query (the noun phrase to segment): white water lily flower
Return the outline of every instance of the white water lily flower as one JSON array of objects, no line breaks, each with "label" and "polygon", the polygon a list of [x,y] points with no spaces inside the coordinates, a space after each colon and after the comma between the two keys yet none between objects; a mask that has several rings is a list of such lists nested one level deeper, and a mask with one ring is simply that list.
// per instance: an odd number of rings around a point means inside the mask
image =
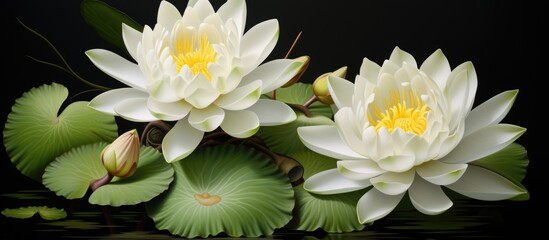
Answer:
[{"label": "white water lily flower", "polygon": [[123,37],[126,48],[137,64],[107,50],[95,49],[85,52],[91,60],[99,69],[130,87],[111,90],[97,96],[88,104],[92,108],[136,122],[146,122],[160,120],[177,122],[163,140],[162,148],[166,161],[171,162],[179,160],[189,155],[199,144],[205,132],[213,131],[219,127],[233,137],[244,138],[255,134],[261,125],[277,125],[293,121],[297,117],[291,108],[281,102],[263,99],[259,99],[261,94],[269,92],[281,86],[289,80],[300,70],[302,62],[286,59],[274,60],[260,65],[272,51],[278,39],[279,31],[277,19],[264,21],[254,26],[244,33],[246,18],[246,5],[244,0],[229,0],[215,12],[208,0],[200,0],[189,3],[182,16],[175,6],[166,1],[161,1],[156,24],[153,28],[145,25],[143,33],[125,25],[123,27]]},{"label": "white water lily flower", "polygon": [[497,152],[509,145],[526,131],[523,127],[500,123],[511,107],[518,91],[506,91],[493,97],[472,110],[477,84],[476,72],[471,62],[466,62],[451,70],[449,62],[440,49],[431,54],[418,69],[416,61],[410,54],[396,47],[389,58],[380,66],[365,58],[354,83],[341,78],[331,77],[328,82],[329,91],[338,109],[334,117],[335,125],[299,127],[298,132],[303,143],[313,151],[338,159],[337,168],[318,173],[305,181],[304,188],[313,193],[328,194],[348,192],[373,186],[357,203],[357,213],[361,223],[372,222],[385,216],[393,210],[407,191],[413,205],[421,212],[430,215],[442,213],[451,207],[453,203],[442,190],[441,185],[469,197],[482,200],[500,200],[512,198],[525,192],[511,186],[505,178],[493,172],[467,163]]}]

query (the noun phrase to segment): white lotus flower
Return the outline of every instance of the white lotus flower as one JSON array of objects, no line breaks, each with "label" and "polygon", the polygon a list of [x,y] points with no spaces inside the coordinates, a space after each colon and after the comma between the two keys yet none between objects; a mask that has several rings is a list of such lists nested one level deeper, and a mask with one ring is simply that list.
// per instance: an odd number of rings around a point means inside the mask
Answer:
[{"label": "white lotus flower", "polygon": [[246,18],[246,5],[244,0],[229,0],[216,11],[207,0],[197,0],[189,4],[182,15],[171,3],[163,0],[160,4],[156,25],[152,28],[146,25],[142,33],[128,26],[123,25],[123,37],[127,50],[137,63],[136,64],[112,52],[101,49],[90,50],[85,53],[97,67],[109,75],[130,87],[111,90],[97,96],[90,102],[89,106],[103,112],[122,117],[135,122],[148,122],[156,120],[177,121],[174,127],[164,138],[162,148],[166,161],[171,162],[179,160],[187,156],[198,146],[205,132],[213,131],[219,127],[229,135],[240,138],[248,137],[256,133],[260,125],[276,125],[293,121],[296,117],[291,108],[281,102],[271,100],[259,99],[261,94],[269,92],[281,86],[293,77],[302,66],[302,62],[286,59],[278,59],[260,65],[273,49],[277,41],[279,32],[277,19],[264,21],[252,27],[244,34]]},{"label": "white lotus flower", "polygon": [[304,188],[317,194],[333,194],[353,191],[374,185],[357,203],[357,213],[361,223],[372,222],[385,216],[393,210],[407,191],[414,208],[425,214],[439,214],[450,208],[453,202],[444,194],[441,185],[466,196],[482,200],[503,200],[522,194],[523,190],[515,188],[508,180],[493,172],[467,163],[497,152],[509,145],[524,133],[525,129],[514,125],[499,123],[509,111],[518,91],[507,91],[493,97],[472,110],[477,84],[476,72],[471,62],[466,62],[451,70],[449,63],[440,49],[436,51],[426,59],[419,69],[413,56],[396,47],[387,61],[381,66],[365,58],[354,83],[332,76],[328,81],[329,90],[338,110],[334,117],[335,125],[299,127],[298,132],[303,143],[313,151],[338,159],[337,168],[318,173],[305,181]]}]

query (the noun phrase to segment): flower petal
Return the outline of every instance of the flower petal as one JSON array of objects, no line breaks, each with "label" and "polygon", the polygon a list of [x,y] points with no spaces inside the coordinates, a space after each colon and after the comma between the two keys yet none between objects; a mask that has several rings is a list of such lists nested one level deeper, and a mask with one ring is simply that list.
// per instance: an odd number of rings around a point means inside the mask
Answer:
[{"label": "flower petal", "polygon": [[257,102],[261,95],[262,82],[258,80],[247,85],[237,88],[230,92],[226,94],[220,96],[215,102],[216,105],[224,109],[231,110],[241,110],[247,108],[251,106]]},{"label": "flower petal", "polygon": [[350,179],[357,180],[363,180],[378,176],[386,171],[378,167],[377,163],[370,160],[365,159],[363,160],[345,160],[337,161],[337,166],[339,170],[340,174]]},{"label": "flower petal", "polygon": [[348,107],[344,107],[339,110],[334,116],[335,124],[339,131],[341,137],[350,148],[354,151],[363,156],[368,156],[368,148],[363,147],[365,146],[362,140],[362,136],[360,135],[360,131],[357,126],[359,125],[355,121],[355,117],[352,109]]},{"label": "flower petal", "polygon": [[499,123],[507,114],[511,108],[515,100],[519,90],[512,90],[503,92],[493,97],[474,108],[469,114],[466,119],[465,123],[466,127],[464,137],[486,126]]},{"label": "flower petal", "polygon": [[196,11],[196,12],[202,20],[211,15],[215,13],[215,11],[213,7],[209,1],[207,0],[198,0],[193,6],[193,7]]},{"label": "flower petal", "polygon": [[370,179],[370,181],[375,188],[381,192],[388,195],[396,195],[401,194],[406,192],[414,180],[415,174],[415,170],[411,170],[406,172],[400,173],[391,172],[387,172],[381,175]]},{"label": "flower petal", "polygon": [[390,155],[386,157],[379,160],[378,163],[381,168],[387,171],[396,172],[402,172],[406,171],[410,169],[414,166],[415,162],[415,156],[411,155]]},{"label": "flower petal", "polygon": [[166,75],[165,77],[167,78],[163,79],[159,79],[150,83],[148,86],[149,93],[151,97],[158,101],[163,102],[173,102],[178,101],[181,99],[174,90],[174,86],[170,84],[170,80]]},{"label": "flower petal", "polygon": [[124,23],[122,23],[122,35],[125,46],[128,52],[132,57],[133,59],[137,59],[136,57],[136,53],[138,45],[142,38],[142,33],[135,29],[129,26]]},{"label": "flower petal", "polygon": [[360,69],[359,75],[363,77],[369,81],[370,83],[375,84],[377,83],[377,79],[379,75],[381,67],[376,63],[372,61],[367,58],[364,58],[362,63]]},{"label": "flower petal", "polygon": [[512,182],[501,176],[493,172],[478,166],[470,165],[464,175],[456,182],[446,186],[450,189],[468,197],[481,200],[490,201],[503,200],[512,198],[525,193],[525,190],[512,183]]},{"label": "flower petal", "polygon": [[172,29],[174,25],[181,17],[181,15],[179,11],[174,5],[167,1],[162,0],[160,4],[157,16],[157,23],[161,25],[167,29]]},{"label": "flower petal", "polygon": [[167,121],[174,121],[179,120],[185,117],[189,113],[192,108],[192,106],[186,102],[182,100],[177,102],[167,103],[155,101],[150,97],[147,103],[147,106],[153,115],[159,119]]},{"label": "flower petal", "polygon": [[193,108],[190,113],[188,120],[191,126],[201,131],[208,132],[215,130],[223,122],[225,115],[225,110],[213,105],[206,108],[202,109]]},{"label": "flower petal", "polygon": [[441,49],[438,49],[425,60],[421,65],[420,70],[424,72],[432,79],[436,82],[440,89],[444,89],[449,76],[452,70],[448,61],[446,57],[443,53]]},{"label": "flower petal", "polygon": [[131,62],[112,52],[102,49],[93,49],[85,52],[88,57],[96,67],[97,67],[108,75],[127,85],[142,91],[146,91],[146,87],[147,79],[143,74],[137,64]]},{"label": "flower petal", "polygon": [[257,67],[260,63],[264,61],[274,48],[278,40],[279,32],[279,27],[277,19],[272,19],[260,23],[254,26],[244,34],[241,40],[241,52],[240,54],[242,63],[245,65],[244,74],[246,74]]},{"label": "flower petal", "polygon": [[176,123],[172,129],[167,133],[162,142],[162,150],[165,160],[170,163],[180,160],[186,157],[192,153],[201,141],[204,134],[204,132],[197,129],[193,127],[188,123],[187,119],[182,119]]},{"label": "flower petal", "polygon": [[513,142],[523,134],[527,129],[515,125],[507,124],[496,124],[484,128],[473,133],[462,139],[460,143],[447,155],[439,160],[446,163],[467,163],[481,158],[496,152],[502,149]]},{"label": "flower petal", "polygon": [[184,94],[185,100],[196,108],[200,109],[208,107],[211,104],[218,98],[219,92],[212,86],[207,78],[201,74],[198,74],[192,81],[192,83],[188,85],[186,89],[184,89]]},{"label": "flower petal", "polygon": [[304,144],[306,146],[313,151],[333,158],[340,159],[366,159],[354,151],[350,148],[340,136],[338,129],[334,126],[321,125],[319,126],[314,126],[298,127],[297,130],[300,139]]},{"label": "flower petal", "polygon": [[328,76],[328,89],[331,97],[338,108],[340,109],[344,107],[352,107],[352,97],[354,93],[354,84],[346,79],[335,76]]},{"label": "flower petal", "polygon": [[[455,77],[451,80],[448,81],[444,93],[450,107],[450,121],[449,125],[450,129],[454,129],[466,116],[470,108],[467,108],[469,99],[468,98],[472,89],[470,87],[470,81],[468,81],[468,77],[467,70],[463,70],[460,72],[455,74]],[[474,98],[474,92],[472,97]]]},{"label": "flower petal", "polygon": [[232,136],[238,138],[246,138],[251,136],[255,134],[259,129],[259,120],[256,114],[253,112],[245,110],[238,111],[225,111],[225,118],[222,123],[221,127],[223,131]]},{"label": "flower petal", "polygon": [[272,126],[279,125],[287,123],[294,121],[297,117],[295,113],[289,106],[282,102],[266,99],[259,99],[256,103],[247,109],[248,110],[253,112],[258,115],[260,126]]},{"label": "flower petal", "polygon": [[245,26],[247,14],[247,8],[245,0],[229,0],[219,8],[217,12],[223,20],[226,23],[229,19],[233,19],[236,24],[239,31],[239,35],[242,35],[245,29]]},{"label": "flower petal", "polygon": [[[472,108],[474,101],[478,84],[476,72],[474,67],[471,62],[465,62],[456,67],[450,74],[446,85],[444,91],[450,103],[454,102],[462,105],[451,105],[452,109],[463,109],[468,113]],[[449,91],[454,88],[460,88],[459,85],[465,86],[466,89],[463,89],[459,91],[455,91],[452,93]],[[462,71],[465,71],[467,77],[460,76]]]},{"label": "flower petal", "polygon": [[397,194],[399,195],[386,195],[374,188],[370,190],[360,198],[357,204],[357,211],[359,222],[363,224],[375,221],[380,219],[386,216],[393,211],[398,204],[401,200],[405,193]]},{"label": "flower petal", "polygon": [[448,164],[438,161],[434,160],[422,164],[416,168],[416,170],[419,176],[433,184],[440,185],[446,185],[451,184],[460,179],[467,168],[468,164]]},{"label": "flower petal", "polygon": [[114,111],[120,116],[125,119],[135,122],[149,122],[159,120],[151,113],[147,107],[147,103],[148,99],[144,98],[131,98],[123,101],[118,104],[114,107]]},{"label": "flower petal", "polygon": [[147,93],[133,88],[119,88],[117,89],[110,90],[100,94],[93,98],[88,104],[88,106],[96,110],[109,114],[114,115],[118,115],[115,111],[115,106],[119,104],[119,103],[128,99],[137,98],[141,98],[146,100],[149,97]]},{"label": "flower petal", "polygon": [[390,56],[389,60],[395,64],[399,66],[402,66],[404,62],[405,63],[409,64],[414,67],[417,68],[417,63],[412,55],[402,50],[398,47],[395,47]]},{"label": "flower petal", "polygon": [[417,210],[425,214],[430,215],[436,215],[441,213],[449,209],[453,204],[452,202],[443,191],[440,186],[434,185],[420,178],[417,178],[409,189],[409,197],[412,203]]},{"label": "flower petal", "polygon": [[350,192],[358,190],[363,189],[371,185],[369,180],[364,180],[360,181],[349,179],[345,177],[339,173],[338,169],[330,169],[317,173],[305,180],[303,187],[307,191],[318,194],[334,194]]},{"label": "flower petal", "polygon": [[241,85],[250,83],[257,80],[261,80],[263,82],[262,93],[270,92],[280,87],[286,83],[296,75],[299,71],[303,65],[303,62],[298,61],[291,59],[278,59],[266,63],[261,65],[253,70],[242,79]]}]

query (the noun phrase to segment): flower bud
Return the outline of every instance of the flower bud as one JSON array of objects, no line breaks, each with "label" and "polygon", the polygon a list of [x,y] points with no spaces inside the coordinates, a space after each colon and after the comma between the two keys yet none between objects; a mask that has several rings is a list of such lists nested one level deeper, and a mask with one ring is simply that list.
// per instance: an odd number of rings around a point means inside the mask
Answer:
[{"label": "flower bud", "polygon": [[314,93],[317,97],[319,101],[325,104],[332,104],[334,103],[332,98],[330,95],[327,84],[328,78],[328,76],[336,76],[344,79],[347,71],[347,67],[342,67],[337,70],[333,72],[330,72],[323,74],[316,79],[313,83],[313,91]]},{"label": "flower bud", "polygon": [[303,64],[300,69],[298,73],[291,79],[282,86],[280,87],[284,88],[288,87],[299,81],[302,76],[308,67],[310,63],[310,57],[306,55],[293,59],[296,61],[304,63]]},{"label": "flower bud", "polygon": [[101,159],[104,166],[111,176],[126,177],[133,175],[137,167],[140,151],[140,142],[138,132],[134,129],[121,135],[109,145],[104,148],[101,154]]}]

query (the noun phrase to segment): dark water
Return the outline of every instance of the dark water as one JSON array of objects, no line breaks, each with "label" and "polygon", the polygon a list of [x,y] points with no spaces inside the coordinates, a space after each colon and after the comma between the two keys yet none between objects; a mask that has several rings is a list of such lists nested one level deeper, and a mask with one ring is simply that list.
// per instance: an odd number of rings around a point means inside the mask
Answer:
[{"label": "dark water", "polygon": [[[29,219],[23,219],[9,218],[1,215],[1,239],[182,239],[165,231],[156,230],[154,223],[145,213],[145,209],[143,205],[116,207],[104,207],[88,204],[86,198],[75,200],[66,200],[45,189],[16,190],[15,192],[0,194],[0,200],[6,208],[14,208],[30,206],[45,206],[65,209],[67,217],[61,220],[44,220],[37,214]],[[511,220],[515,216],[506,216],[506,208],[512,208],[512,204],[497,202],[483,202],[460,198],[454,200],[454,206],[442,215],[432,216],[423,215],[405,204],[401,204],[396,210],[385,218],[377,221],[371,226],[366,227],[363,231],[339,234],[328,234],[320,230],[313,232],[307,232],[284,229],[277,229],[273,235],[255,239],[501,239],[516,234],[521,235],[521,229],[506,221]],[[230,237],[221,235],[212,237],[212,239],[230,239]]]}]

